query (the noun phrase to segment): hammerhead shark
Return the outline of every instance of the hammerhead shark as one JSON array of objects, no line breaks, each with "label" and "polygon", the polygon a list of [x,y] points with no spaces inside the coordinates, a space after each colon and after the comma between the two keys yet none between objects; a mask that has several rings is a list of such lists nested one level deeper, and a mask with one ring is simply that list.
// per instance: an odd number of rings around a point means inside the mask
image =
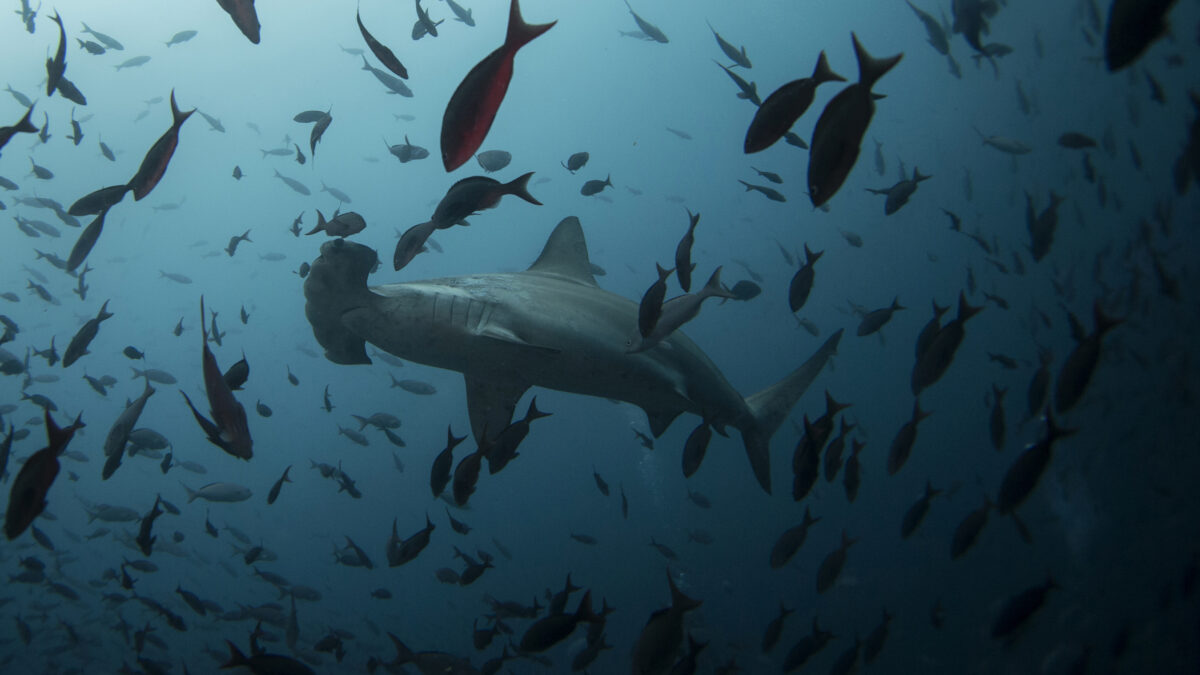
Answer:
[{"label": "hammerhead shark", "polygon": [[579,219],[568,216],[555,227],[538,259],[524,272],[471,275],[368,287],[366,278],[378,259],[374,249],[337,238],[324,244],[305,282],[306,315],[327,359],[338,364],[370,364],[365,342],[402,359],[464,373],[468,411],[475,440],[486,443],[485,431],[505,429],[519,400],[531,385],[624,401],[644,409],[653,435],[658,438],[683,411],[699,415],[721,434],[728,425],[740,431],[754,475],[764,490],[771,491],[769,441],[788,413],[835,352],[843,331],[834,334],[799,368],[760,392],[743,399],[704,352],[679,330],[645,352],[626,353],[638,328],[638,303],[599,288],[594,277]]}]

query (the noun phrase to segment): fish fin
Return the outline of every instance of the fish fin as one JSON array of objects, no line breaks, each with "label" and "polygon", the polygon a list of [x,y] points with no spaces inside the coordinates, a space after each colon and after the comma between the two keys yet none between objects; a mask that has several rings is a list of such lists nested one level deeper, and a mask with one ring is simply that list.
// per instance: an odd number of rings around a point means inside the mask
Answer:
[{"label": "fish fin", "polygon": [[752,417],[748,422],[741,423],[738,427],[742,434],[747,454],[760,485],[769,493],[771,488],[769,469],[769,441],[792,408],[835,353],[843,331],[839,330],[830,337],[805,363],[776,383],[746,398],[746,403]]},{"label": "fish fin", "polygon": [[545,24],[529,24],[524,21],[521,15],[518,0],[512,0],[510,7],[510,14],[504,47],[514,52],[554,26],[558,22],[556,21]]},{"label": "fish fin", "polygon": [[374,297],[367,287],[367,277],[377,258],[375,251],[365,246],[336,239],[321,246],[321,254],[313,264],[304,285],[306,301],[305,312],[317,340],[325,349],[325,357],[336,364],[372,364],[366,353],[364,339],[350,329],[343,317],[368,305]]},{"label": "fish fin", "polygon": [[478,443],[484,442],[484,436],[488,428],[497,433],[511,423],[517,402],[528,388],[529,384],[514,381],[476,378],[465,376],[468,412],[474,437]]},{"label": "fish fin", "polygon": [[573,215],[561,220],[547,240],[542,252],[534,263],[525,272],[550,275],[596,286],[586,244],[579,219]]},{"label": "fish fin", "polygon": [[660,437],[678,416],[683,411],[678,409],[650,409],[642,407],[647,416],[652,435],[656,438]]}]

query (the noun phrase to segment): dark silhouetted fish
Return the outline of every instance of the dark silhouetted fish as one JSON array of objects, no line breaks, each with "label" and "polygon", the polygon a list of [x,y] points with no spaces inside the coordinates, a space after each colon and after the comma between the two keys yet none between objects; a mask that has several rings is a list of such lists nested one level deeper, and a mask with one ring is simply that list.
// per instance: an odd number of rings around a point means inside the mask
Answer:
[{"label": "dark silhouetted fish", "polygon": [[814,616],[811,633],[801,638],[789,651],[783,660],[782,669],[785,673],[792,672],[800,669],[814,656],[821,651],[834,636],[832,632],[820,629],[816,618]]},{"label": "dark silhouetted fish", "polygon": [[686,613],[699,607],[702,601],[692,599],[682,593],[677,587],[668,569],[667,576],[671,594],[671,603],[669,607],[653,612],[641,631],[633,649],[632,660],[632,674],[637,675],[650,675],[668,672],[683,642],[683,620]]},{"label": "dark silhouetted fish", "polygon": [[504,195],[516,196],[534,205],[542,205],[528,192],[528,183],[534,172],[529,172],[507,183],[501,183],[489,177],[478,176],[465,178],[452,185],[435,209],[430,221],[439,229],[445,229],[464,222],[467,217],[479,211],[496,207]]},{"label": "dark silhouetted fish", "polygon": [[74,271],[86,258],[96,243],[101,233],[107,212],[106,207],[83,231],[70,253],[66,266],[68,271]]},{"label": "dark silhouetted fish", "polygon": [[339,237],[346,237],[362,231],[366,226],[365,220],[359,214],[352,212],[337,215],[331,220],[327,221],[320,210],[318,210],[318,221],[314,229],[305,234],[311,235],[324,231],[328,236]]},{"label": "dark silhouetted fish", "polygon": [[933,413],[920,410],[919,401],[915,400],[911,419],[903,424],[894,437],[891,443],[887,460],[887,471],[889,475],[895,475],[906,462],[910,456],[917,437],[917,429],[920,422]]},{"label": "dark silhouetted fish", "polygon": [[734,47],[732,44],[724,40],[710,23],[708,25],[723,52],[737,65],[748,69],[752,67],[752,63],[748,57],[744,45],[739,49]]},{"label": "dark silhouetted fish", "polygon": [[985,495],[983,505],[970,513],[959,523],[954,532],[951,543],[951,558],[956,559],[965,554],[974,544],[988,520],[988,516],[993,505],[990,499]]},{"label": "dark silhouetted fish", "polygon": [[507,90],[512,76],[514,57],[520,48],[551,28],[556,22],[544,24],[528,24],[521,17],[518,0],[511,0],[509,20],[505,43],[473,67],[458,86],[449,100],[444,114],[441,133],[441,149],[444,167],[449,172],[459,167],[472,157],[485,139]]},{"label": "dark silhouetted fish", "polygon": [[235,398],[208,345],[208,333],[204,326],[204,301],[202,296],[201,302],[202,352],[202,372],[212,417],[211,421],[205,418],[198,412],[185,393],[181,391],[197,422],[205,432],[209,441],[234,457],[249,460],[252,456],[252,441],[244,408]]},{"label": "dark silhouetted fish", "polygon": [[764,150],[772,145],[786,134],[799,117],[803,114],[812,103],[816,88],[823,82],[846,80],[831,70],[822,50],[811,77],[792,81],[782,86],[771,94],[759,107],[746,133],[743,150],[747,155]]},{"label": "dark silhouetted fish", "polygon": [[98,332],[101,323],[114,315],[107,311],[107,299],[103,304],[96,317],[88,320],[72,338],[63,355],[62,362],[64,368],[68,367],[85,354],[89,353],[87,348]]},{"label": "dark silhouetted fish", "polygon": [[656,263],[657,274],[658,278],[644,293],[639,305],[638,320],[638,328],[643,338],[647,337],[652,333],[661,313],[666,291],[666,282],[674,269],[665,269]]},{"label": "dark silhouetted fish", "polygon": [[[5,536],[11,541],[25,531],[47,506],[46,497],[60,469],[58,457],[64,453],[68,444],[77,430],[85,426],[79,417],[68,427],[60,430],[47,409],[44,413],[44,423],[48,440],[47,446],[35,452],[25,461],[17,475],[13,478],[5,517]],[[10,437],[5,444],[12,442]]]},{"label": "dark silhouetted fish", "polygon": [[928,13],[913,5],[911,1],[906,0],[908,4],[922,23],[926,30],[929,44],[934,47],[935,50],[944,55],[949,55],[950,46],[948,37],[945,30],[940,22]]},{"label": "dark silhouetted fish", "polygon": [[131,189],[129,185],[114,185],[97,190],[77,200],[68,210],[68,214],[74,216],[93,215],[102,213],[121,201],[127,192]]},{"label": "dark silhouetted fish", "polygon": [[194,109],[185,113],[180,112],[176,104],[173,89],[170,98],[173,121],[172,127],[158,139],[147,153],[138,170],[128,184],[129,189],[133,191],[135,201],[139,201],[149,194],[163,177],[178,143],[178,137],[181,126],[195,111]]},{"label": "dark silhouetted fish", "polygon": [[951,364],[957,351],[965,335],[965,322],[982,310],[982,306],[973,307],[967,304],[964,294],[960,292],[957,316],[938,330],[923,351],[919,354],[910,378],[911,389],[915,396],[939,380]]},{"label": "dark silhouetted fish", "polygon": [[807,506],[803,521],[799,524],[783,532],[774,544],[770,553],[769,561],[771,569],[779,569],[788,563],[805,542],[809,527],[822,519],[818,517],[812,517],[810,510]]},{"label": "dark silhouetted fish", "polygon": [[[565,163],[563,163],[564,168],[573,173],[580,169],[587,164],[590,156],[588,152],[578,152],[571,155]],[[35,127],[33,131],[37,131]]]},{"label": "dark silhouetted fish", "polygon": [[592,196],[600,193],[607,187],[611,187],[611,173],[604,180],[594,179],[586,181],[580,190],[580,194],[584,196]]},{"label": "dark silhouetted fish", "polygon": [[390,49],[379,41],[370,33],[362,22],[360,13],[356,13],[356,19],[362,35],[369,48],[379,61],[390,71],[396,75],[404,79],[408,78],[408,71]]},{"label": "dark silhouetted fish", "polygon": [[1136,61],[1152,43],[1168,32],[1168,28],[1165,18],[1167,13],[1175,3],[1175,0],[1113,0],[1110,7],[1104,45],[1106,67],[1111,72],[1117,71]]},{"label": "dark silhouetted fish", "polygon": [[661,43],[668,43],[669,41],[664,32],[654,25],[646,21],[633,11],[627,0],[626,4],[632,16],[644,35],[651,40]]},{"label": "dark silhouetted fish", "polygon": [[1070,353],[1060,369],[1055,390],[1055,409],[1060,413],[1070,410],[1082,397],[1085,390],[1099,361],[1101,350],[1101,341],[1105,333],[1123,322],[1123,320],[1109,317],[1104,314],[1098,301],[1093,305],[1094,327],[1093,333],[1078,338],[1078,343]]},{"label": "dark silhouetted fish", "polygon": [[814,282],[814,264],[823,255],[823,251],[813,253],[805,243],[804,247],[806,259],[805,264],[799,268],[789,283],[788,300],[790,309],[794,313],[800,310],[808,298]]},{"label": "dark silhouetted fish", "polygon": [[692,214],[689,209],[688,213],[690,222],[688,230],[677,245],[675,256],[675,265],[676,276],[681,288],[685,293],[690,291],[691,281],[691,274],[693,267],[691,260],[691,253],[694,242],[694,232],[700,218],[700,213]]},{"label": "dark silhouetted fish", "polygon": [[871,91],[872,86],[901,60],[903,54],[880,59],[873,58],[861,45],[852,32],[852,39],[859,66],[859,80],[839,92],[826,106],[817,122],[813,134],[807,176],[810,200],[815,208],[825,204],[840,188],[857,160],[863,138],[875,111],[874,96]]},{"label": "dark silhouetted fish", "polygon": [[924,493],[917,501],[913,503],[903,516],[901,526],[901,537],[905,539],[912,535],[921,524],[927,515],[933,497],[941,494],[943,490],[933,488],[931,484],[927,481]]},{"label": "dark silhouetted fish", "polygon": [[1031,587],[1009,598],[1004,604],[992,625],[991,634],[992,638],[1001,638],[1009,636],[1027,622],[1043,605],[1049,591],[1060,588],[1054,580],[1048,577],[1045,583]]},{"label": "dark silhouetted fish", "polygon": [[887,189],[878,189],[866,188],[868,192],[879,195],[886,195],[884,215],[892,215],[907,203],[909,199],[916,190],[919,183],[930,178],[932,176],[920,174],[918,168],[914,167],[913,174],[911,179],[905,177],[902,172],[900,181]]}]

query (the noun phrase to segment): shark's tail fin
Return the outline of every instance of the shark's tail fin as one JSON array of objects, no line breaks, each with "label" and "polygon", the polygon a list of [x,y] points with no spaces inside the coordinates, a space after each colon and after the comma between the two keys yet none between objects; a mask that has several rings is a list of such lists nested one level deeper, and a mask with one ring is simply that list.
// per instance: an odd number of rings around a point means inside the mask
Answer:
[{"label": "shark's tail fin", "polygon": [[330,361],[340,364],[370,364],[372,360],[366,355],[364,339],[349,331],[342,322],[342,317],[346,312],[362,306],[370,300],[370,292],[367,288],[367,276],[377,260],[377,253],[368,247],[335,238],[321,247],[321,255],[313,262],[304,286],[306,300],[305,313],[317,340],[325,349],[325,355]]},{"label": "shark's tail fin", "polygon": [[754,420],[740,429],[751,466],[759,483],[767,492],[771,492],[769,445],[770,440],[792,408],[835,353],[843,331],[839,330],[830,337],[805,363],[776,383],[748,397],[746,401]]}]

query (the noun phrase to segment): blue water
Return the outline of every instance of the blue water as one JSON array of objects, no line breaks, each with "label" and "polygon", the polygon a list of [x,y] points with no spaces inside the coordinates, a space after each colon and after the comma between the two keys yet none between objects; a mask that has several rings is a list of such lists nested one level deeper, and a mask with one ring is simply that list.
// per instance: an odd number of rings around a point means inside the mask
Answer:
[{"label": "blue water", "polygon": [[[257,564],[323,596],[298,603],[297,651],[318,672],[362,672],[369,658],[393,659],[389,630],[415,650],[453,652],[480,666],[508,641],[474,651],[470,626],[490,611],[483,595],[527,604],[571,580],[615,608],[593,673],[629,672],[630,652],[650,614],[670,603],[665,574],[704,605],[684,618],[685,631],[709,645],[698,660],[705,674],[734,659],[744,673],[775,672],[815,618],[837,637],[805,667],[823,673],[888,611],[896,615],[875,672],[1061,673],[1087,649],[1089,672],[1191,672],[1198,660],[1196,598],[1183,590],[1197,563],[1195,332],[1196,190],[1176,194],[1171,171],[1194,117],[1197,4],[1183,3],[1170,14],[1173,31],[1127,71],[1107,73],[1085,2],[1008,3],[984,40],[1011,44],[1014,53],[977,68],[961,35],[950,40],[963,77],[956,79],[904,3],[641,2],[634,8],[671,38],[666,45],[620,36],[637,28],[623,3],[525,1],[526,20],[559,24],[518,53],[511,87],[483,147],[512,152],[503,182],[530,170],[539,207],[513,198],[433,237],[445,251],[424,253],[398,274],[384,263],[372,284],[525,269],[561,218],[579,216],[603,288],[636,301],[673,254],[690,210],[702,214],[693,255],[697,287],[720,264],[727,285],[759,273],[764,293],[747,303],[710,301],[685,331],[745,396],[764,388],[804,361],[833,332],[846,329],[837,353],[772,439],[773,495],[757,487],[737,434],[714,437],[702,469],[685,481],[679,452],[698,419],[685,414],[646,451],[632,434],[650,430],[639,408],[535,387],[525,396],[553,416],[536,422],[511,467],[482,479],[467,508],[450,511],[475,529],[465,537],[450,530],[444,500],[430,498],[429,469],[449,427],[460,436],[469,429],[462,375],[417,364],[338,366],[324,359],[305,316],[300,264],[317,258],[320,237],[294,238],[286,228],[302,212],[305,231],[338,207],[321,182],[346,192],[369,226],[354,238],[389,259],[398,232],[425,220],[453,181],[484,173],[473,160],[448,176],[437,159],[442,111],[465,72],[503,41],[506,3],[474,1],[475,28],[456,22],[445,4],[426,0],[440,36],[411,40],[412,6],[366,1],[362,20],[408,67],[414,98],[391,95],[341,47],[365,49],[349,3],[261,2],[262,44],[251,45],[215,3],[61,1],[38,12],[33,35],[13,13],[0,20],[1,80],[37,101],[34,124],[49,116],[49,143],[21,133],[2,150],[0,173],[21,187],[0,194],[6,213],[50,223],[62,236],[30,239],[12,223],[0,229],[0,290],[20,296],[0,309],[20,326],[11,354],[65,344],[106,299],[112,313],[84,358],[66,370],[31,357],[28,373],[60,378],[27,387],[55,401],[60,425],[80,414],[87,426],[69,446],[88,461],[66,458],[36,525],[55,545],[46,551],[27,532],[0,547],[4,574],[17,575],[28,555],[46,562],[46,576],[79,594],[69,601],[44,584],[8,583],[0,594],[0,664],[7,673],[116,672],[139,657],[119,626],[154,627],[139,672],[214,672],[227,656],[226,638],[246,651],[255,620],[196,615],[174,591],[179,584],[232,614],[238,607],[290,602],[245,565],[231,531],[208,537],[203,524],[233,525],[279,558]],[[760,96],[809,73],[822,49],[836,73],[856,79],[851,30],[874,56],[905,55],[874,89],[882,95],[855,168],[825,213],[811,208],[804,189],[807,152],[781,142],[753,158],[740,152],[753,111],[712,59],[727,63],[705,21],[736,45],[746,44]],[[1057,420],[1079,432],[1057,443],[1051,466],[1020,513],[1034,539],[1023,543],[1009,518],[995,515],[966,557],[950,560],[949,539],[960,520],[996,491],[1013,459],[1044,427],[1025,417],[1025,393],[1041,346],[1053,352],[1055,374],[1072,348],[1068,311],[1090,332],[1094,301],[1125,322],[1105,337],[1100,363],[1081,403]],[[193,115],[164,178],[146,200],[115,205],[91,257],[86,301],[71,293],[77,281],[38,258],[34,249],[67,257],[79,231],[16,197],[51,197],[66,206],[96,188],[126,181],[171,120],[167,99],[172,88],[183,111],[195,107],[222,121],[224,133]],[[954,304],[970,268],[979,286],[967,301],[984,305],[983,290],[1007,299],[971,320],[953,366],[919,401],[926,411],[910,461],[893,477],[884,470],[888,446],[914,404],[908,384],[915,338],[930,316],[929,303]],[[213,352],[223,368],[245,355],[252,371],[243,392],[256,454],[245,463],[207,443],[176,390],[204,408],[198,307],[201,294],[227,334]],[[788,466],[802,416],[823,413],[825,391],[853,406],[844,413],[866,445],[859,499],[848,504],[839,478],[794,503]],[[136,456],[101,481],[105,432],[143,387],[129,366],[169,370],[180,383],[158,386],[139,423],[169,437],[174,460],[203,464],[205,476]],[[183,510],[156,520],[155,573],[134,572],[137,592],[185,618],[180,632],[103,574],[137,558],[136,523],[89,523],[85,501],[149,511],[158,494]],[[40,409],[21,398],[23,375],[0,378],[0,402],[18,406],[3,419],[31,433],[14,445],[10,474],[45,441]],[[1005,600],[1050,576],[1060,585],[1010,645],[989,635]],[[805,245],[822,252],[811,297],[799,313],[820,331],[813,337],[787,314],[788,262]],[[1066,197],[1050,255],[1032,262],[1024,222],[1025,190],[1041,210],[1052,192]],[[45,60],[58,44],[54,8],[68,29],[67,76],[89,99],[86,107],[44,95]],[[403,538],[422,527],[427,512],[438,528],[416,561],[389,570],[384,553],[393,518]],[[809,509],[821,518],[790,565],[772,571],[766,561],[777,537]],[[368,428],[369,448],[353,444],[336,429],[380,410],[400,417],[404,449]],[[882,199],[863,190],[893,185],[900,165],[931,175],[897,214],[884,217]],[[453,548],[491,553],[495,566],[469,587],[439,584],[434,570],[461,567]],[[550,665],[513,659],[504,672],[565,672],[585,641],[583,627],[545,654]],[[815,570],[846,532],[857,539],[835,588],[818,595]],[[188,503],[186,489],[217,481],[247,485],[255,494],[245,503]],[[853,306],[884,308],[897,296],[904,307],[878,335],[857,338]],[[899,520],[929,482],[943,490],[916,534],[901,540]],[[1007,443],[993,450],[987,430],[992,384],[1006,388]],[[1065,130],[1113,141],[1088,152],[1098,183],[1085,181],[1082,152],[1056,145]],[[291,117],[307,109],[329,110],[334,119],[312,158],[306,126]],[[375,570],[337,566],[331,552],[349,536],[369,553]],[[945,208],[998,247],[1003,273],[969,237],[949,231]],[[793,130],[808,141],[823,106],[844,85],[826,83]],[[78,47],[83,21],[125,45],[96,57]],[[768,186],[750,167],[780,173],[785,204],[743,190],[737,179]],[[310,467],[310,460],[341,466],[364,494],[356,501]],[[758,646],[780,603],[795,610],[771,654]],[[401,165],[382,147],[407,137],[431,157]],[[1032,147],[1016,159],[982,143],[976,128]],[[348,631],[342,663],[313,647],[333,629]],[[389,375],[434,384],[433,397],[391,389]],[[25,290],[29,268],[43,274],[54,305]],[[286,654],[283,625],[264,625],[266,651]],[[1151,256],[1181,287],[1178,301],[1162,294]],[[286,142],[300,145],[309,162],[259,154]],[[25,107],[0,93],[0,123],[18,120]],[[82,374],[118,379],[104,398],[83,383]],[[289,464],[293,481],[269,507],[265,495]],[[611,175],[614,188],[582,198],[581,184]],[[575,176],[559,164],[584,149],[591,161]],[[305,198],[273,177],[275,169],[312,189]],[[46,182],[30,176],[27,156],[56,174]],[[72,109],[86,136],[77,148],[68,138]],[[248,228],[251,236],[231,258],[221,249]],[[1163,86],[1165,103],[1151,101],[1147,72]],[[1017,108],[1017,82],[1035,107],[1027,116]],[[1016,371],[988,360],[988,351],[1017,359]],[[168,49],[163,42],[190,28],[197,37]],[[138,54],[152,57],[143,67],[113,68]],[[651,537],[679,554],[670,562],[650,545]],[[532,622],[509,618],[515,643]],[[121,355],[128,344],[146,352],[144,364]],[[886,174],[875,171],[875,141],[882,143]],[[712,500],[707,510],[688,500],[689,488]],[[160,278],[160,270],[189,276],[188,286]],[[593,470],[613,487],[609,498],[597,491]],[[697,528],[712,535],[709,546],[687,540]],[[928,617],[936,601],[945,609],[940,629]],[[18,636],[17,618],[33,630],[28,646]],[[860,234],[865,245],[852,248],[840,230]],[[258,400],[275,410],[269,420],[253,412]],[[99,154],[100,139],[117,152],[114,163]],[[571,532],[595,536],[594,547],[571,540]]]}]

